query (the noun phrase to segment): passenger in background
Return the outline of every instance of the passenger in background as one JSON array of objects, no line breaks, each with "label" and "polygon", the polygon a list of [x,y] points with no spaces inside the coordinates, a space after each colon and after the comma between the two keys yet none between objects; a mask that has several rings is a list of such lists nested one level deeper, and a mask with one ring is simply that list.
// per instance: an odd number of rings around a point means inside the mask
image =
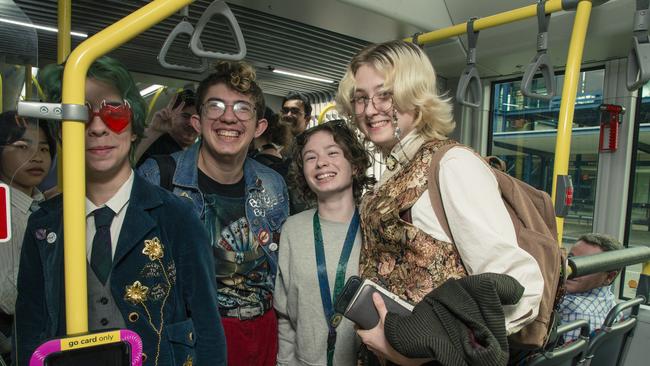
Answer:
[{"label": "passenger in background", "polygon": [[[275,308],[278,312],[279,336],[278,365],[355,365],[360,342],[355,333],[353,323],[345,318],[335,327],[330,320],[334,314],[333,305],[347,278],[358,274],[359,253],[361,245],[361,236],[357,206],[364,190],[371,187],[375,180],[365,173],[371,164],[371,158],[358,139],[342,119],[318,125],[297,136],[290,177],[303,192],[318,202],[317,208],[304,211],[289,218],[283,227],[279,255],[279,272],[276,282],[276,297]],[[328,336],[330,329],[336,332],[335,346],[328,353]],[[330,300],[318,301],[324,293]]]},{"label": "passenger in background", "polygon": [[[611,290],[611,285],[621,270],[597,273],[566,280],[566,294],[559,306],[558,312],[561,318],[562,323],[566,323],[581,319],[589,321],[591,331],[593,332],[601,328],[608,313],[616,304],[616,297]],[[602,234],[593,233],[582,235],[570,250],[569,257],[591,255],[623,249],[621,243],[613,237]],[[578,338],[579,330],[567,333],[564,337],[564,342],[569,342]]]},{"label": "passenger in background", "polygon": [[[283,151],[285,158],[289,159],[288,163],[291,163],[292,150],[294,147],[296,136],[305,131],[311,119],[312,106],[307,97],[299,92],[292,91],[287,94],[283,100],[282,106],[280,114],[281,118],[281,122],[288,124],[291,129],[292,138]],[[307,200],[303,198],[299,188],[293,186],[293,183],[289,182],[290,208],[290,214],[294,215],[307,209],[315,207],[316,203],[312,200]]]},{"label": "passenger in background", "polygon": [[[374,189],[365,195],[360,208],[364,244],[361,252],[360,276],[373,280],[412,304],[417,304],[413,318],[390,314],[373,329],[359,331],[362,340],[376,355],[400,364],[421,363],[404,357],[431,357],[430,345],[444,330],[420,315],[432,314],[435,301],[428,298],[440,287],[482,283],[496,278],[509,286],[489,285],[494,290],[525,287],[521,301],[515,292],[492,294],[489,299],[476,299],[476,307],[498,303],[490,311],[491,319],[501,319],[491,331],[494,336],[489,353],[507,360],[509,348],[504,336],[518,331],[537,316],[543,288],[543,278],[536,260],[518,245],[513,223],[501,198],[495,176],[484,161],[467,149],[455,146],[443,156],[439,166],[439,185],[444,209],[452,237],[446,234],[434,211],[428,190],[429,167],[436,150],[445,143],[455,126],[450,102],[439,95],[435,72],[426,54],[416,44],[399,41],[392,41],[367,47],[354,56],[339,86],[337,104],[343,114],[350,116],[366,138],[386,157],[387,169]],[[472,343],[458,316],[484,313],[475,307],[472,311],[446,317],[451,332]],[[466,344],[466,348],[454,350],[467,361],[475,357],[484,358],[487,348],[472,354],[472,347]],[[380,314],[385,315],[385,307],[379,295],[373,297]],[[502,306],[504,297],[516,301],[513,305]],[[498,275],[490,277],[481,275],[491,272]],[[406,323],[418,325],[415,330]],[[450,311],[463,308],[454,306]]]},{"label": "passenger in background", "polygon": [[28,219],[32,212],[36,211],[40,202],[44,199],[43,195],[36,187],[45,177],[49,170],[56,148],[56,142],[46,122],[42,120],[36,120],[18,117],[15,111],[8,111],[0,114],[0,182],[7,184],[10,188],[11,206],[11,238],[8,242],[0,243],[0,355],[8,364],[11,347],[9,340],[12,332],[17,292],[17,282],[18,270],[23,239]]},{"label": "passenger in background", "polygon": [[[85,129],[86,207],[86,235],[88,307],[88,329],[94,331],[128,327],[143,339],[143,365],[225,365],[225,341],[216,301],[216,283],[213,276],[214,264],[208,243],[208,236],[188,202],[146,182],[133,172],[129,157],[144,132],[145,104],[126,68],[116,60],[103,56],[89,67],[85,87],[85,93],[89,116]],[[45,340],[66,335],[64,289],[62,199],[60,195],[41,204],[41,208],[30,217],[25,235],[18,277],[18,296],[16,306],[15,365],[27,365],[34,350]],[[49,65],[41,70],[50,82],[57,82],[60,90],[63,65]]]},{"label": "passenger in background", "polygon": [[254,139],[254,149],[252,157],[259,162],[273,169],[286,179],[289,169],[289,160],[284,158],[281,153],[291,140],[292,136],[288,125],[279,121],[279,116],[273,112],[270,108],[266,107],[264,117],[267,120],[268,126],[264,132],[258,137]]},{"label": "passenger in background", "polygon": [[191,124],[191,116],[196,113],[196,96],[193,90],[185,89],[183,91],[174,94],[166,107],[156,112],[153,117],[150,123],[145,130],[143,138],[136,149],[135,157],[138,167],[150,157],[156,155],[170,155],[175,152],[183,150],[190,146],[196,141],[198,134]]},{"label": "passenger in background", "polygon": [[[285,182],[279,174],[248,156],[248,149],[254,138],[259,137],[268,126],[264,116],[265,104],[262,90],[255,81],[256,75],[253,67],[244,62],[219,62],[212,73],[201,82],[197,90],[198,114],[192,117],[192,125],[201,135],[201,141],[184,151],[172,155],[176,162],[172,188],[174,193],[190,199],[208,231],[216,263],[216,276],[218,284],[218,300],[227,341],[229,365],[275,365],[277,353],[277,320],[273,305],[273,296],[277,265],[277,255],[280,229],[288,215],[288,197]],[[150,158],[138,170],[150,183],[159,184],[161,175],[157,162]]]},{"label": "passenger in background", "polygon": [[307,97],[301,93],[291,91],[283,99],[281,111],[280,110],[281,121],[287,123],[291,128],[291,132],[294,137],[303,132],[308,126],[311,119],[312,106]]}]

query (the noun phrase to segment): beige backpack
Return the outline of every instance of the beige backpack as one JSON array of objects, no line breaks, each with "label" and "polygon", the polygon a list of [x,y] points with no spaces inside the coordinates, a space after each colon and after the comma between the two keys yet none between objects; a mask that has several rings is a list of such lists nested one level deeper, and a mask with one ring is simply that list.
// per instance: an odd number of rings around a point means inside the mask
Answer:
[{"label": "beige backpack", "polygon": [[[518,245],[536,259],[540,268],[544,281],[544,290],[537,318],[515,334],[509,336],[509,341],[512,348],[523,349],[536,349],[545,346],[555,326],[555,309],[563,294],[565,253],[563,249],[559,247],[557,240],[557,232],[554,208],[550,197],[546,192],[539,190],[507,174],[500,169],[496,168],[492,164],[488,164],[496,177],[503,201],[513,222],[517,238]],[[471,148],[449,141],[441,141],[436,144],[438,148],[433,156],[429,172],[428,189],[434,211],[447,235],[453,240],[444,210],[439,187],[439,165],[442,158],[447,151],[454,147]]]}]

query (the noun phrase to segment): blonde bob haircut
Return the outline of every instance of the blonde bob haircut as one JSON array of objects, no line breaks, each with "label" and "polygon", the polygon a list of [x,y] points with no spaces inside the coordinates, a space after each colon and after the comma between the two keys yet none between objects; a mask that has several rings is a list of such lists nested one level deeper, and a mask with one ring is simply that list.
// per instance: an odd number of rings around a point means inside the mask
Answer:
[{"label": "blonde bob haircut", "polygon": [[436,74],[427,56],[417,45],[399,40],[378,44],[370,45],[360,51],[351,61],[344,76],[339,85],[336,101],[340,113],[351,116],[358,128],[358,122],[354,110],[352,99],[356,90],[355,75],[359,68],[364,65],[373,66],[385,79],[383,89],[392,93],[393,97],[394,108],[400,111],[415,111],[414,129],[427,139],[445,139],[455,128],[451,105],[448,98],[444,99],[439,95],[436,82]]}]

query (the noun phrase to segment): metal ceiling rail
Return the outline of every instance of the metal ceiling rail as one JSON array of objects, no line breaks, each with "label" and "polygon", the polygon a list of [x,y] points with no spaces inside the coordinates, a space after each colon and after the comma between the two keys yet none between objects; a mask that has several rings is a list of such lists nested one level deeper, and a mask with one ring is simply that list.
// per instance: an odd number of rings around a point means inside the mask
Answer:
[{"label": "metal ceiling rail", "polygon": [[[562,10],[575,10],[576,13],[568,50],[557,131],[557,136],[555,153],[552,194],[552,199],[556,203],[558,176],[566,176],[568,172],[569,158],[573,116],[585,40],[592,7],[592,0],[547,0],[545,4],[545,13],[549,14]],[[475,20],[473,26],[475,30],[482,30],[537,16],[537,5],[535,4]],[[426,44],[461,35],[467,32],[467,22],[438,30],[418,35],[416,40],[420,44]],[[559,244],[562,245],[564,217],[556,217]],[[607,1],[594,0],[595,5],[599,5]],[[412,42],[414,37],[408,37],[406,41]]]},{"label": "metal ceiling rail", "polygon": [[[494,15],[475,20],[473,25],[474,30],[478,31],[534,17],[537,15],[537,5],[533,4],[525,7],[515,9]],[[419,44],[427,44],[432,43],[453,37],[465,34],[467,30],[467,23],[460,23],[449,27],[417,35],[417,40]],[[545,5],[545,13],[548,14],[563,10],[563,3],[567,2],[564,0],[548,0]],[[404,40],[408,42],[413,42],[413,37],[409,37]]]}]

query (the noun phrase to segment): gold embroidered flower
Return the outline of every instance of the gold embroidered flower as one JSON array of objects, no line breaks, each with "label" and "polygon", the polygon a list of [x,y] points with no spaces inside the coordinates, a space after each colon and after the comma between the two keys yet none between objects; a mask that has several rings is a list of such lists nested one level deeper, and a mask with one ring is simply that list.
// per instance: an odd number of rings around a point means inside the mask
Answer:
[{"label": "gold embroidered flower", "polygon": [[186,360],[183,364],[183,366],[191,366],[193,365],[193,361],[191,356],[188,355]]},{"label": "gold embroidered flower", "polygon": [[132,285],[126,287],[126,291],[124,299],[130,302],[134,305],[141,303],[147,300],[147,296],[149,291],[149,287],[142,285],[139,281],[135,281]]},{"label": "gold embroidered flower", "polygon": [[157,260],[164,257],[163,246],[158,237],[154,237],[153,239],[149,240],[145,240],[145,246],[142,252],[143,254],[148,256],[151,261]]}]

